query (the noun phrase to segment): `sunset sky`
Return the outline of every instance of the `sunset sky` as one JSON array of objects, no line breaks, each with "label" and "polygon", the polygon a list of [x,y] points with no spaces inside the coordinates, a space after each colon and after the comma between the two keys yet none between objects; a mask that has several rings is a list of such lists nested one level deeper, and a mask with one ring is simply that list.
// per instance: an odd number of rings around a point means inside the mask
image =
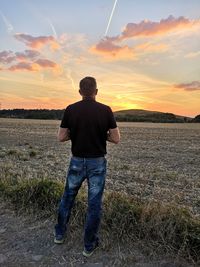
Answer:
[{"label": "sunset sky", "polygon": [[97,101],[110,105],[113,111],[125,109],[142,109],[168,112],[193,117],[200,113],[200,0],[76,0],[72,1],[64,0],[15,0],[0,0],[0,97],[1,109],[18,108],[38,108],[61,109],[72,103],[81,100],[78,92],[80,79],[86,76],[92,76],[96,78],[99,90]]}]

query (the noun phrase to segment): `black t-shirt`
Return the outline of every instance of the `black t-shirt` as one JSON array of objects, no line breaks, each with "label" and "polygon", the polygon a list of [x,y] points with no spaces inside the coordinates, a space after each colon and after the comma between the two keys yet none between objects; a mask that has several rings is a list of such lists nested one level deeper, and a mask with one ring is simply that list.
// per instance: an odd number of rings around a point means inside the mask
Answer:
[{"label": "black t-shirt", "polygon": [[107,133],[109,129],[113,129],[117,127],[116,121],[114,117],[113,113],[110,107],[96,101],[92,99],[85,99],[68,106],[65,110],[60,127],[64,128],[68,128],[70,131],[70,137],[72,144],[71,148],[73,156],[82,157],[99,157],[103,156],[107,153],[106,149],[106,145]]}]

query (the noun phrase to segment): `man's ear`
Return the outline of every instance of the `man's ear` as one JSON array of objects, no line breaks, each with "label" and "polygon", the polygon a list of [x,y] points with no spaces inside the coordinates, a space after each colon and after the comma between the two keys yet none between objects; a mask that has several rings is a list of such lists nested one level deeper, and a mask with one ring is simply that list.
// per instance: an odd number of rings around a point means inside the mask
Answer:
[{"label": "man's ear", "polygon": [[96,96],[98,92],[98,89],[96,89],[95,94]]},{"label": "man's ear", "polygon": [[80,88],[79,90],[79,94],[82,95]]}]

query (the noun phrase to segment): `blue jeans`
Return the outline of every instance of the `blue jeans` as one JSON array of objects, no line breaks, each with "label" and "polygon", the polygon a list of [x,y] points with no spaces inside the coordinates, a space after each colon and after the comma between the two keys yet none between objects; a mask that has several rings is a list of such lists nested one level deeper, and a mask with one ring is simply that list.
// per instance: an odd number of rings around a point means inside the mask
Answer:
[{"label": "blue jeans", "polygon": [[102,198],[104,189],[106,172],[106,165],[107,161],[105,157],[91,158],[81,158],[72,156],[68,170],[64,192],[59,206],[58,213],[58,222],[55,227],[56,234],[64,235],[67,229],[67,223],[68,223],[75,198],[82,183],[87,178],[88,188],[88,206],[86,220],[85,224],[84,241],[85,248],[88,250],[92,249],[98,240],[98,232],[101,218],[102,210]]}]

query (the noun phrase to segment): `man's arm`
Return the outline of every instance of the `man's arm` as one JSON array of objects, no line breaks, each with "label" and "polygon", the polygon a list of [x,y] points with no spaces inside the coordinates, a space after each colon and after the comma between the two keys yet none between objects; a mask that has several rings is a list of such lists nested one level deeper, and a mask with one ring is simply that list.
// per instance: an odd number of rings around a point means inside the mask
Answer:
[{"label": "man's arm", "polygon": [[119,128],[117,127],[113,129],[109,129],[108,133],[107,134],[107,141],[117,144],[119,143],[120,139],[120,135]]},{"label": "man's arm", "polygon": [[58,141],[63,142],[70,140],[70,132],[68,128],[65,128],[59,127],[58,133],[57,135]]}]

